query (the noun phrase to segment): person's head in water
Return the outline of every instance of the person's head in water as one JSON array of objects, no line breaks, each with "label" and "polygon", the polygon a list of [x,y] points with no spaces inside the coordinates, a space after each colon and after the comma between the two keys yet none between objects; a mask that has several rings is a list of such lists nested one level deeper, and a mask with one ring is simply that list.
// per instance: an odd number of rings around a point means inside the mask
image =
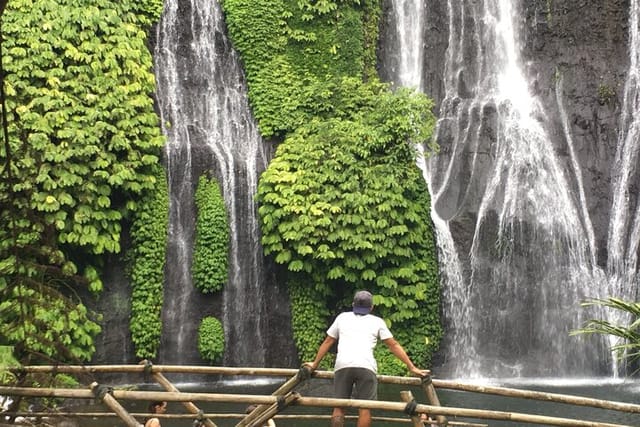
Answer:
[{"label": "person's head in water", "polygon": [[167,402],[165,401],[156,401],[151,403],[150,402],[148,409],[151,414],[161,414],[166,412],[167,406]]},{"label": "person's head in water", "polygon": [[160,419],[154,415],[164,414],[167,410],[167,401],[154,401],[149,404],[148,409],[149,413],[153,415],[145,421],[144,427],[161,427]]}]

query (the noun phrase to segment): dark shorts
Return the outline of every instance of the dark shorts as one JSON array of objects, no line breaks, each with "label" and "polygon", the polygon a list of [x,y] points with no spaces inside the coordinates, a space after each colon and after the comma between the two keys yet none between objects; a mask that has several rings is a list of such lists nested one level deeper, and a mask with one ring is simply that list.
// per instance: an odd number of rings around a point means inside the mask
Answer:
[{"label": "dark shorts", "polygon": [[342,368],[334,372],[334,388],[335,398],[349,399],[350,398],[368,400],[377,400],[377,375],[372,371],[365,368]]}]

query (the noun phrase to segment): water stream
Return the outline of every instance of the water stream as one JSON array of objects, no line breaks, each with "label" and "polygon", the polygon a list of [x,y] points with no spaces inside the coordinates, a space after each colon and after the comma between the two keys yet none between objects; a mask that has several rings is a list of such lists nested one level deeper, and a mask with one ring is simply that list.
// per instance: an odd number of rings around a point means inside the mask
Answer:
[{"label": "water stream", "polygon": [[222,319],[225,330],[226,347],[224,363],[228,365],[263,366],[265,359],[267,333],[261,323],[265,317],[262,250],[254,199],[258,175],[264,170],[267,162],[263,144],[248,104],[245,83],[238,57],[227,38],[222,11],[217,1],[192,0],[186,1],[168,0],[157,33],[157,44],[155,54],[159,104],[164,132],[167,136],[166,155],[170,194],[169,239],[167,251],[167,268],[163,314],[163,348],[171,348],[170,354],[160,354],[163,363],[187,363],[197,361],[197,328],[202,315],[195,306],[196,293],[191,278],[192,251],[195,231],[194,187],[202,170],[212,170],[220,184],[227,208],[230,230],[229,269],[228,283],[224,287]]},{"label": "water stream", "polygon": [[[431,189],[433,207],[432,216],[438,240],[447,331],[444,354],[446,358],[439,373],[451,377],[512,377],[595,376],[601,374],[608,357],[601,339],[583,340],[568,336],[570,331],[582,325],[585,315],[578,305],[588,297],[603,297],[599,279],[602,275],[595,265],[595,246],[593,228],[587,210],[580,167],[575,154],[568,124],[564,116],[565,142],[552,141],[547,129],[548,118],[539,101],[530,93],[528,79],[520,55],[518,2],[495,0],[471,2],[451,0],[447,2],[449,21],[449,37],[444,76],[445,96],[441,104],[436,136],[442,152],[424,162],[425,177]],[[408,41],[399,51],[411,58],[417,55],[410,50],[422,45],[425,30],[404,24],[399,18],[396,26],[403,35],[397,40]],[[413,80],[398,66],[393,81],[400,85],[421,88],[422,69],[414,70]],[[408,13],[406,1],[392,1],[396,16],[430,13],[416,2]],[[555,143],[567,144],[562,148],[568,155],[560,158]],[[470,235],[460,236],[460,227],[468,228]],[[562,83],[559,79],[557,93],[561,93]]]}]

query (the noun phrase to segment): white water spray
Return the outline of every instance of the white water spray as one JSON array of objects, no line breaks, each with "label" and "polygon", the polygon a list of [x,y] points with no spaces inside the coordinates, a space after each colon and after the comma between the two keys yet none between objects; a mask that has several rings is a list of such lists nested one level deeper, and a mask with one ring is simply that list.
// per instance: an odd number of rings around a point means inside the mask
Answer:
[{"label": "white water spray", "polygon": [[197,327],[203,314],[194,312],[195,291],[191,278],[192,252],[195,226],[193,193],[198,177],[193,174],[203,169],[211,171],[218,178],[226,204],[230,227],[229,274],[224,290],[223,323],[226,341],[225,364],[260,366],[264,363],[267,346],[262,342],[265,336],[261,323],[264,318],[263,287],[263,258],[254,198],[259,174],[267,167],[263,144],[250,111],[246,95],[246,87],[238,58],[227,39],[222,12],[217,1],[192,0],[188,2],[165,1],[165,10],[157,33],[156,66],[159,101],[163,128],[168,138],[166,153],[169,178],[170,204],[167,283],[165,289],[164,326],[178,325],[162,340],[175,340],[167,347],[172,348],[173,355],[165,355],[164,359],[179,362],[196,349]]},{"label": "white water spray", "polygon": [[[581,174],[569,134],[565,128],[569,162],[559,157],[545,128],[548,120],[537,99],[529,93],[528,81],[521,63],[515,13],[511,0],[493,0],[467,2],[449,0],[448,5],[450,34],[444,77],[446,91],[436,133],[442,152],[425,163],[425,174],[433,199],[432,217],[438,240],[447,328],[445,374],[462,377],[566,376],[594,374],[598,370],[599,348],[568,336],[570,330],[580,327],[584,319],[579,305],[597,285],[594,278],[595,242],[582,186]],[[474,224],[470,243],[456,240],[451,230],[457,223],[469,225]],[[395,84],[416,87],[421,85],[419,77],[412,82],[402,73],[396,73]],[[401,27],[398,31],[409,33],[404,39],[421,38],[422,28]],[[406,7],[395,1],[394,7]],[[423,13],[421,9],[415,9],[413,14]]]}]

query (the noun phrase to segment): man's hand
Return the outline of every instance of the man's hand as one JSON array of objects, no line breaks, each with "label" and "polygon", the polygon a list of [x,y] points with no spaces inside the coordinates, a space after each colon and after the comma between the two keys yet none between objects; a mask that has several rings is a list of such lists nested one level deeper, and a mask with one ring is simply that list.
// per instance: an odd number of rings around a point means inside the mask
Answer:
[{"label": "man's hand", "polygon": [[414,366],[410,369],[410,371],[411,373],[416,376],[421,377],[419,378],[425,377],[431,374],[431,371],[429,370],[420,369]]},{"label": "man's hand", "polygon": [[305,362],[301,365],[304,366],[309,367],[312,372],[316,370],[318,365],[317,363],[313,362]]}]

